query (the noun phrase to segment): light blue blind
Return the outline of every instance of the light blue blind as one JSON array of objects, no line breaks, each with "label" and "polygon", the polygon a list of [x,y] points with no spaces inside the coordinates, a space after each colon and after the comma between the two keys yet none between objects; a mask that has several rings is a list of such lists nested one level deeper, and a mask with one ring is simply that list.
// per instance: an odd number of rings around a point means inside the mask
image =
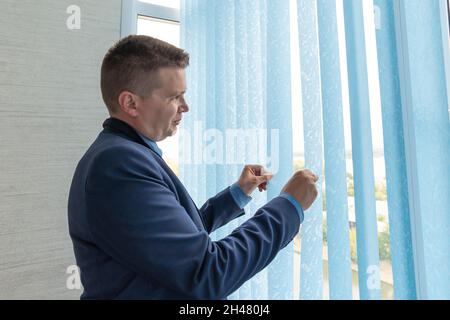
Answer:
[{"label": "light blue blind", "polygon": [[[317,23],[317,9],[315,1],[299,0],[297,6],[297,11],[299,35],[301,82],[301,88],[295,88],[302,91],[303,119],[305,166],[321,177],[323,164],[322,137],[322,112],[319,46]],[[301,259],[300,298],[305,299],[322,299],[323,285],[323,263],[322,250],[323,246],[322,231],[322,194],[320,191],[314,204],[308,211],[301,229]],[[322,179],[320,178],[317,184],[320,190]]]},{"label": "light blue blind", "polygon": [[406,170],[406,162],[404,146],[404,137],[400,90],[400,85],[394,15],[393,2],[389,0],[376,0],[375,2],[379,24],[376,35],[379,67],[379,71],[384,139],[389,216],[390,236],[390,245],[394,283],[394,294],[396,299],[416,299],[416,293],[410,222],[408,198],[408,188]]},{"label": "light blue blind", "polygon": [[349,226],[347,195],[345,145],[342,95],[341,72],[336,4],[334,0],[318,0],[317,9],[320,49],[321,86],[322,96],[324,145],[325,164],[327,216],[328,277],[329,283],[330,299],[352,299],[352,277],[350,251]]},{"label": "light blue blind", "polygon": [[[245,163],[262,163],[278,174],[270,183],[267,194],[254,194],[254,199],[246,208],[246,215],[219,230],[213,235],[214,239],[222,239],[270,199],[276,196],[292,174],[292,124],[290,90],[301,90],[306,166],[321,175],[326,188],[329,293],[331,299],[351,299],[353,294],[350,255],[341,70],[339,59],[336,0],[297,0],[297,12],[300,49],[301,88],[291,88],[289,2],[284,0],[241,1],[237,0],[212,1],[200,0],[183,0],[181,9],[182,29],[182,46],[191,54],[191,64],[187,71],[189,88],[187,96],[192,111],[185,119],[184,128],[187,138],[183,138],[180,166],[181,177],[197,204],[202,204],[209,197],[236,181]],[[450,291],[450,176],[449,172],[450,144],[446,69],[442,67],[448,50],[444,50],[442,39],[442,3],[430,0],[374,0],[378,23],[376,33],[389,214],[390,239],[395,295],[396,299],[447,298]],[[343,0],[349,89],[356,217],[359,292],[361,299],[380,299],[380,264],[375,200],[373,160],[366,44],[362,0]],[[322,202],[321,194],[311,209],[307,211],[301,234],[300,299],[323,299],[322,220]],[[294,295],[294,248],[291,242],[270,265],[229,297],[233,299],[292,299]],[[261,130],[265,134],[240,135],[234,144],[225,137],[229,129]],[[197,158],[197,164],[185,161]]]},{"label": "light blue blind", "polygon": [[[267,76],[267,132],[279,132],[279,140],[268,139],[268,147],[271,151],[270,155],[272,162],[270,166],[272,172],[277,173],[272,181],[268,194],[269,199],[278,195],[282,187],[292,174],[292,159],[293,155],[292,146],[292,118],[291,114],[290,51],[289,2],[281,0],[267,0],[267,7],[262,9],[267,12],[267,63],[261,67],[266,68]],[[292,242],[281,251],[268,268],[268,299],[293,299],[293,244]],[[279,148],[273,148],[273,143],[278,144]],[[277,154],[272,153],[275,149]]]},{"label": "light blue blind", "polygon": [[443,48],[449,44],[443,42],[442,31],[442,11],[446,9],[444,1],[427,1],[408,0],[395,3],[394,10],[399,48],[400,83],[402,95],[402,105],[405,139],[406,164],[408,181],[409,203],[411,214],[412,237],[416,283],[418,298],[433,299],[450,299],[450,292],[450,207],[450,128],[448,116],[448,108],[447,83],[449,76],[446,72],[444,54],[449,52]]},{"label": "light blue blind", "polygon": [[355,207],[357,235],[358,271],[359,287],[361,299],[380,299],[380,277],[377,226],[375,199],[372,142],[370,112],[369,89],[364,28],[363,9],[362,0],[344,1],[344,8],[346,40],[351,122],[353,168],[354,174]]}]

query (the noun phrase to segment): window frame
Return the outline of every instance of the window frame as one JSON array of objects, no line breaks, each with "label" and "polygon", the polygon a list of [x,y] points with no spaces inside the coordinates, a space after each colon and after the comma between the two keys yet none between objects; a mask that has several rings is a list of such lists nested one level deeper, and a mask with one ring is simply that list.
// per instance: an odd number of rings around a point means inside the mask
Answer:
[{"label": "window frame", "polygon": [[140,16],[180,23],[180,10],[168,7],[142,2],[138,0],[122,0],[122,4],[120,37],[122,38],[132,34],[137,34],[137,25],[138,17]]}]

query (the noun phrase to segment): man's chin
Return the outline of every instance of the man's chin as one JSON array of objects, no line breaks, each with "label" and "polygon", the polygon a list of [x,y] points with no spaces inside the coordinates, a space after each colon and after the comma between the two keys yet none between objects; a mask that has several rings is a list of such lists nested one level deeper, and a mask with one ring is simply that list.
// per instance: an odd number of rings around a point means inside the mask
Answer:
[{"label": "man's chin", "polygon": [[166,137],[170,137],[175,135],[177,131],[177,127],[175,125],[174,127],[168,130],[167,135]]}]

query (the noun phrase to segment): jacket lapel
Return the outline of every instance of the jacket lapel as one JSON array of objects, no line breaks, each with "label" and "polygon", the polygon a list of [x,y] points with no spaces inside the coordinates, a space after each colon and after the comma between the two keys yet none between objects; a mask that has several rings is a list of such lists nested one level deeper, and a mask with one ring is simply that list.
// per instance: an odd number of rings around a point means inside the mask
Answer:
[{"label": "jacket lapel", "polygon": [[110,117],[104,121],[103,126],[105,132],[116,134],[124,138],[129,140],[140,144],[146,147],[156,156],[156,160],[163,168],[170,177],[182,190],[186,194],[190,200],[197,213],[196,215],[190,212],[189,208],[185,208],[188,213],[194,221],[199,223],[204,226],[202,219],[197,206],[177,176],[165,162],[163,158],[148,145],[139,135],[134,128],[125,122],[116,118]]}]

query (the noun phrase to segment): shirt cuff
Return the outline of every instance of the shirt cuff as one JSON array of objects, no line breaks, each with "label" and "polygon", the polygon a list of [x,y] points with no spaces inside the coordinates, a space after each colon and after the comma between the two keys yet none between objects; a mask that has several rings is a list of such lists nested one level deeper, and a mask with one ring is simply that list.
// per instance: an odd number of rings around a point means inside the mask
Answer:
[{"label": "shirt cuff", "polygon": [[302,223],[304,218],[304,211],[301,205],[297,199],[290,194],[286,192],[281,192],[279,196],[284,198],[290,201],[295,207],[296,208],[300,218],[300,223]]},{"label": "shirt cuff", "polygon": [[241,209],[245,207],[252,199],[252,197],[246,195],[245,193],[239,185],[238,182],[237,182],[230,186],[230,191],[232,196],[236,203]]}]

